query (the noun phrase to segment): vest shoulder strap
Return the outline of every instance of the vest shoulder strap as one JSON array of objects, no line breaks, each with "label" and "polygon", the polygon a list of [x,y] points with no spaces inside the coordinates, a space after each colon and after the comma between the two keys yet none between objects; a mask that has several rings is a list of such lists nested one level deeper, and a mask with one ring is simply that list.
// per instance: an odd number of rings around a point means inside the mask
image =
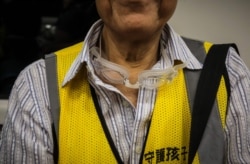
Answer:
[{"label": "vest shoulder strap", "polygon": [[[208,52],[207,56],[201,56],[202,53],[193,53],[198,54],[197,58],[200,62],[204,61],[203,64],[204,64],[198,82],[193,105],[192,113],[191,132],[190,141],[189,156],[188,163],[191,164],[194,158],[198,148],[204,131],[213,105],[215,101],[218,88],[219,88],[221,78],[223,75],[226,81],[226,86],[228,94],[228,100],[230,95],[230,86],[227,71],[225,64],[226,57],[228,53],[228,49],[233,46],[238,52],[237,46],[232,43],[228,44],[216,44],[211,47]],[[201,47],[196,45],[202,42],[188,42],[188,39],[184,39],[191,50],[191,51],[195,51],[193,48]],[[195,50],[202,51],[199,48]]]},{"label": "vest shoulder strap", "polygon": [[57,163],[58,159],[58,139],[59,123],[60,110],[59,95],[57,79],[56,59],[56,55],[52,53],[45,56],[45,58],[46,72],[48,88],[50,104],[52,119],[53,119],[52,128],[53,137],[54,147],[53,155],[54,157],[54,162]]},{"label": "vest shoulder strap", "polygon": [[79,53],[81,49],[84,42],[80,42],[73,45],[65,48],[54,53],[49,54],[45,55],[45,61],[47,81],[49,96],[50,104],[50,108],[53,121],[52,125],[52,129],[54,146],[54,155],[53,153],[54,158],[54,162],[57,163],[58,159],[58,149],[59,129],[60,105],[59,94],[57,70],[57,55],[61,55],[65,56],[74,54],[74,56]]}]

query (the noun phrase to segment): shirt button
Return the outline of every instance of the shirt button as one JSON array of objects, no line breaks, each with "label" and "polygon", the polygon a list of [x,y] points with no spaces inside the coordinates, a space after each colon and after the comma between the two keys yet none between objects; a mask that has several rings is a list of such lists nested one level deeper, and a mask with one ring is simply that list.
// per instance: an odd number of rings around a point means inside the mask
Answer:
[{"label": "shirt button", "polygon": [[123,106],[127,108],[131,107],[130,106],[129,102],[128,102],[124,100],[123,102]]},{"label": "shirt button", "polygon": [[141,154],[142,148],[141,146],[136,146],[136,152],[137,154]]}]

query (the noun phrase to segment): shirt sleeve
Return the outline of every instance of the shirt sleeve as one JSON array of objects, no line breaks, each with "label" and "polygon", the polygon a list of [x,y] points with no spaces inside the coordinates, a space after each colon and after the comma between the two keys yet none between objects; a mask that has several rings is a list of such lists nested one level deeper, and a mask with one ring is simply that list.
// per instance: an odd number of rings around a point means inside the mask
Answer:
[{"label": "shirt sleeve", "polygon": [[250,163],[250,74],[249,70],[240,57],[233,48],[231,48],[227,57],[226,64],[228,71],[230,82],[231,95],[229,101],[228,112],[226,120],[226,126],[225,130],[226,138],[226,148],[227,152],[226,157],[226,163],[234,164],[239,163],[243,164]]},{"label": "shirt sleeve", "polygon": [[30,163],[34,164],[39,163],[50,164],[54,163],[53,160],[53,139],[51,127],[51,115],[49,110],[48,95],[46,81],[44,60],[39,60],[26,68],[21,72],[14,85],[12,89],[11,94],[9,98],[9,102],[8,109],[2,131],[1,135],[0,146],[0,164],[19,163]]}]

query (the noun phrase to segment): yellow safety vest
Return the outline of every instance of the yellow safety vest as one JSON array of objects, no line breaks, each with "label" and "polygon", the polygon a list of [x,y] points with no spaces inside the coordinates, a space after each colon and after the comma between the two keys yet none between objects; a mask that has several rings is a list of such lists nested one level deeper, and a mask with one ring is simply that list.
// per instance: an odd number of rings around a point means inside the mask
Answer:
[{"label": "yellow safety vest", "polygon": [[[87,73],[85,68],[81,69],[73,80],[71,80],[66,86],[61,87],[62,82],[68,69],[82,48],[83,43],[79,43],[69,48],[64,49],[55,53],[57,61],[57,75],[59,90],[60,107],[59,136],[59,164],[66,164],[70,163],[75,164],[94,164],[105,163],[110,164],[117,163],[118,155],[114,153],[112,146],[106,136],[107,132],[103,127],[92,97],[90,86],[87,80]],[[148,134],[142,156],[142,163],[161,163],[180,164],[187,163],[188,159],[188,154],[191,119],[190,105],[187,93],[184,71],[180,70],[177,77],[170,83],[159,88]],[[225,118],[227,105],[226,98],[226,90],[223,78],[217,95],[218,105],[219,121],[224,129],[225,123]],[[202,163],[199,158],[199,151],[196,155],[193,163],[197,164]],[[212,44],[204,43],[206,52]]]}]

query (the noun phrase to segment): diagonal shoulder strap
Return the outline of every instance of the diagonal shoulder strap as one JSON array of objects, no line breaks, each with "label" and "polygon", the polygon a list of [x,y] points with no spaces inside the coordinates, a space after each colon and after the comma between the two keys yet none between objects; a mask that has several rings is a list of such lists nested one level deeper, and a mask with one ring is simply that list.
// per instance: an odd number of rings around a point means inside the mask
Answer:
[{"label": "diagonal shoulder strap", "polygon": [[[227,72],[225,62],[229,47],[234,47],[238,52],[238,50],[235,44],[214,44],[210,49],[205,60],[203,68],[198,83],[193,107],[190,138],[189,155],[188,163],[191,164],[194,158],[199,146],[202,137],[213,105],[216,97],[217,92],[220,82],[222,76],[227,77]],[[230,94],[230,86],[231,85],[227,84],[227,90],[229,96]],[[229,80],[225,80],[229,83]]]}]

